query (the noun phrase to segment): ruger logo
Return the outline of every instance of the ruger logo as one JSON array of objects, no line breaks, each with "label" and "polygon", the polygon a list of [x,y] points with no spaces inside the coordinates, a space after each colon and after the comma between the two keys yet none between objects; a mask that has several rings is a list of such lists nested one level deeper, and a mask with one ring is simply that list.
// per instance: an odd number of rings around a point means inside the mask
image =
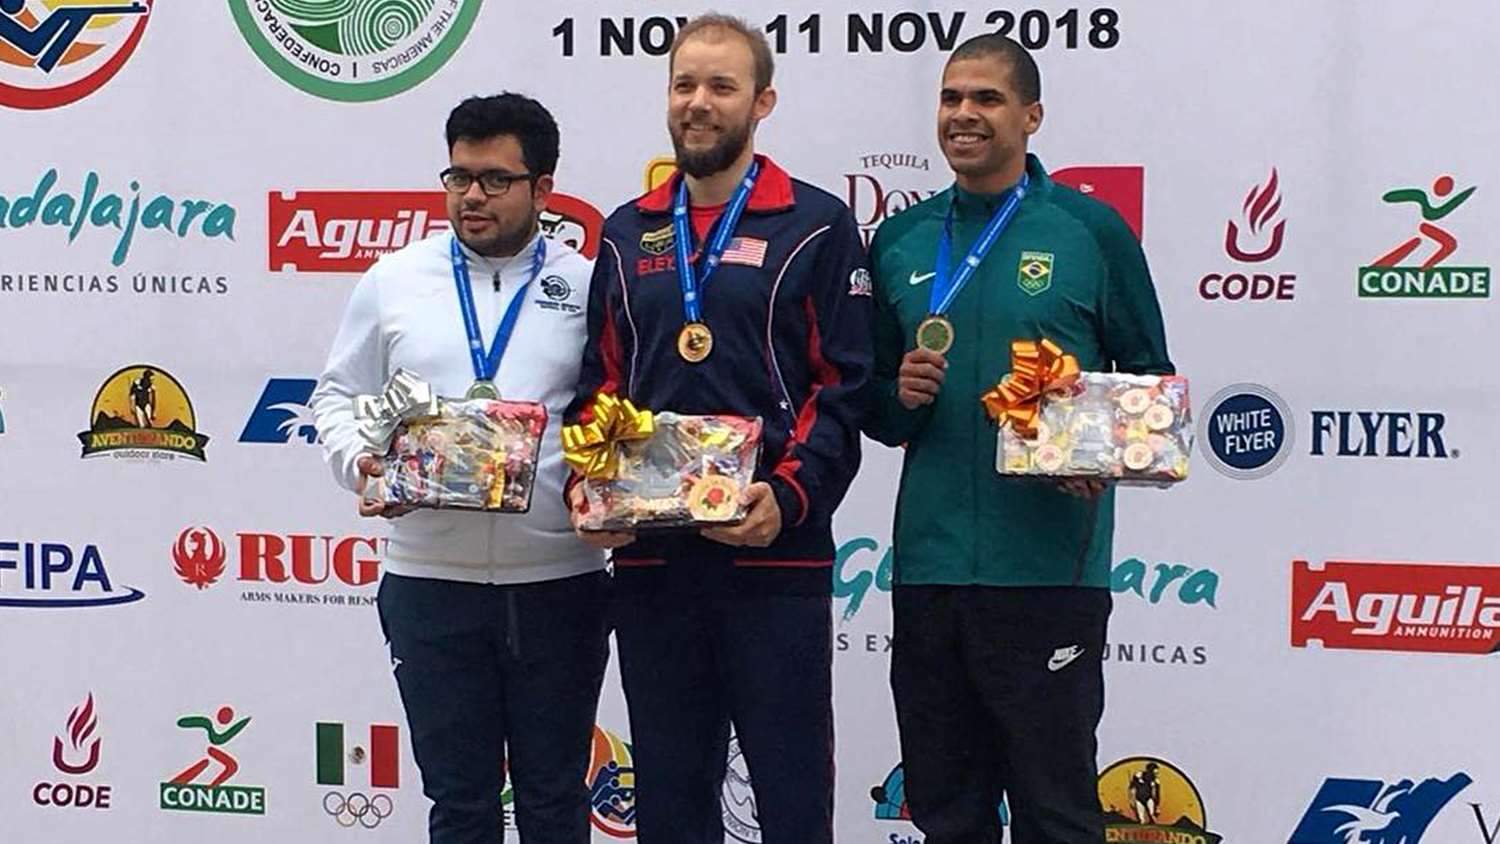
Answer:
[{"label": "ruger logo", "polygon": [[1301,647],[1316,639],[1326,648],[1480,654],[1500,651],[1500,566],[1332,561],[1314,569],[1306,560],[1293,563],[1291,645]]},{"label": "ruger logo", "polygon": [[[273,191],[269,195],[268,255],[271,272],[319,272],[360,273],[372,266],[380,257],[450,228],[443,191],[303,191],[289,194]],[[601,213],[586,201],[554,192],[538,221],[544,236],[568,245],[590,259],[596,257],[603,221]]]},{"label": "ruger logo", "polygon": [[[383,541],[371,537],[239,532],[232,549],[211,527],[193,525],[180,532],[172,548],[174,571],[184,583],[201,591],[215,585],[228,570],[239,582],[277,585],[318,586],[328,583],[350,587],[368,586],[378,580]],[[237,565],[231,565],[232,552],[237,558]]]}]

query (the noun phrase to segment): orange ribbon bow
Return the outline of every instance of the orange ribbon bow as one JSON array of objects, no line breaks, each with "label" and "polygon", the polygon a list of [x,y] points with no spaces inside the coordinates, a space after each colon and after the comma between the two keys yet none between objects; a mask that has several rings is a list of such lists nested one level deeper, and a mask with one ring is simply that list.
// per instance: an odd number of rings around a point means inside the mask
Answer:
[{"label": "orange ribbon bow", "polygon": [[1011,345],[1012,370],[997,386],[982,396],[982,401],[989,415],[1000,425],[1010,424],[1018,437],[1030,440],[1037,437],[1043,398],[1050,394],[1065,393],[1076,383],[1081,373],[1077,359],[1048,338],[1037,341],[1014,340]]}]

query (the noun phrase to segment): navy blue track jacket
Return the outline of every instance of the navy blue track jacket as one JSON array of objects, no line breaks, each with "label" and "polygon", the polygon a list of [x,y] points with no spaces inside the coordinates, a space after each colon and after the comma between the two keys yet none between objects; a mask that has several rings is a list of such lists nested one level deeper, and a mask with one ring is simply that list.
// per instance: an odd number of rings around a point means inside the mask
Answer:
[{"label": "navy blue track jacket", "polygon": [[[591,283],[587,342],[577,398],[569,410],[568,422],[588,421],[594,396],[603,391],[629,398],[638,408],[687,414],[726,414],[764,419],[764,441],[755,479],[769,482],[782,512],[783,532],[768,548],[728,547],[688,533],[647,532],[613,553],[618,573],[707,556],[729,556],[737,570],[760,571],[792,591],[827,592],[834,549],[830,521],[859,466],[862,393],[872,369],[872,290],[860,236],[850,210],[832,194],[792,178],[766,157],[757,156],[762,169],[722,262],[702,292],[702,314],[714,337],[713,351],[703,363],[686,363],[677,352],[677,337],[684,323],[671,211],[680,174],[609,215]],[[702,273],[701,241],[690,252]]]}]

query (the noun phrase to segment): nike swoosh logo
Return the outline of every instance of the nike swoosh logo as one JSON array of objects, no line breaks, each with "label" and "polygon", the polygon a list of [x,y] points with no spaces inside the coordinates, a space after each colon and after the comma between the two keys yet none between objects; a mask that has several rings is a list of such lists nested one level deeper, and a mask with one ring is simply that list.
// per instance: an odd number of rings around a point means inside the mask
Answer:
[{"label": "nike swoosh logo", "polygon": [[1048,671],[1057,672],[1077,659],[1083,652],[1083,648],[1078,646],[1056,649],[1048,661]]},{"label": "nike swoosh logo", "polygon": [[936,272],[930,272],[922,274],[913,271],[909,278],[909,285],[917,285],[934,277]]}]

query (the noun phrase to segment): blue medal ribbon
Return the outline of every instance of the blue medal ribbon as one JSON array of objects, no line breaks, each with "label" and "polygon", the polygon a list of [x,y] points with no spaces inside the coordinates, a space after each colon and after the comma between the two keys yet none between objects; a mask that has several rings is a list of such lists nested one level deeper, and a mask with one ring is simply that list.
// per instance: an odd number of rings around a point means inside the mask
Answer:
[{"label": "blue medal ribbon", "polygon": [[688,323],[701,323],[701,295],[710,277],[717,268],[747,205],[759,172],[759,161],[753,161],[716,225],[705,250],[706,265],[700,279],[690,258],[692,234],[689,218],[689,201],[685,175],[680,179],[673,209],[673,223],[677,266],[684,307],[685,318]]},{"label": "blue medal ribbon", "polygon": [[467,337],[476,382],[492,382],[497,372],[506,347],[514,330],[524,298],[530,286],[541,273],[546,256],[545,237],[539,236],[533,251],[530,277],[513,296],[496,331],[493,342],[487,352],[481,333],[471,283],[467,259],[460,246],[458,239],[455,235],[449,243],[454,278]]},{"label": "blue medal ribbon", "polygon": [[949,205],[942,237],[938,245],[934,279],[930,294],[930,314],[938,316],[944,315],[1017,212],[1029,186],[1029,176],[1023,172],[1021,180],[1015,185],[987,224],[979,237],[971,246],[962,264],[952,273],[949,266],[953,239],[953,202]]}]

